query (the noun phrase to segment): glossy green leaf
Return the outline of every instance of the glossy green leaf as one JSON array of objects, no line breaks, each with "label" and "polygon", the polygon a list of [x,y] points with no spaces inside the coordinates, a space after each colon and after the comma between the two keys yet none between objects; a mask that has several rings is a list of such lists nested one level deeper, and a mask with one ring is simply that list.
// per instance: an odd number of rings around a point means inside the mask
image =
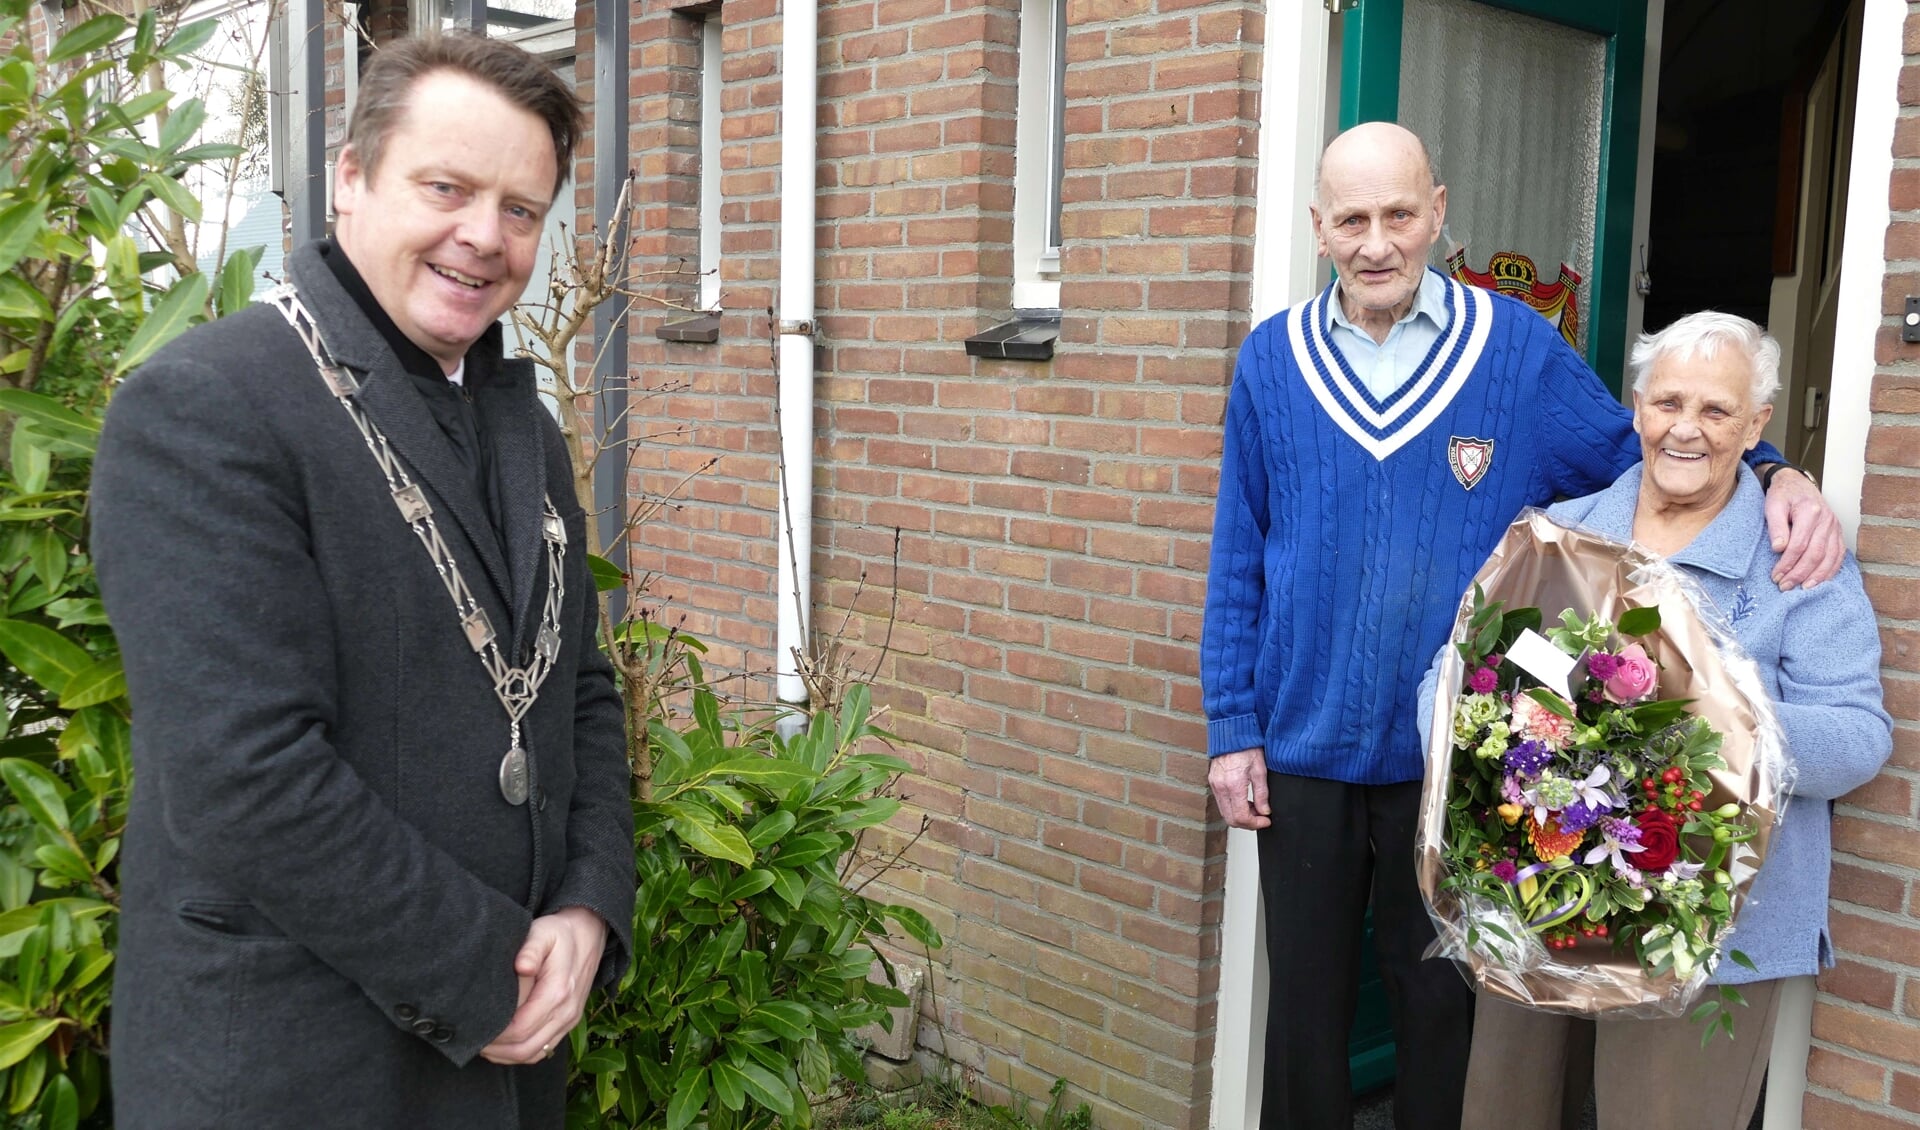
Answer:
[{"label": "glossy green leaf", "polygon": [[882,908],[882,914],[895,922],[912,938],[923,945],[936,948],[942,945],[940,934],[922,914],[910,908],[896,905],[889,905]]},{"label": "glossy green leaf", "polygon": [[141,180],[160,202],[189,221],[198,222],[201,218],[201,205],[188,188],[175,178],[156,173],[148,173]]},{"label": "glossy green leaf", "polygon": [[15,428],[10,441],[10,463],[15,483],[26,493],[36,493],[44,489],[51,469],[51,457],[45,448],[36,442],[32,434],[21,428]]},{"label": "glossy green leaf", "polygon": [[217,310],[222,317],[238,312],[250,304],[254,288],[254,273],[264,250],[258,246],[233,252],[221,268],[216,296]]},{"label": "glossy green leaf", "polygon": [[79,1117],[79,1102],[77,1092],[71,1080],[64,1074],[55,1074],[45,1089],[40,1106],[42,1130],[76,1130]]},{"label": "glossy green leaf", "polygon": [[172,108],[159,132],[157,144],[159,149],[170,153],[180,149],[199,131],[206,118],[206,106],[200,98],[187,98]]},{"label": "glossy green leaf", "polygon": [[35,822],[50,830],[64,831],[70,826],[65,799],[67,789],[52,773],[37,763],[20,758],[0,758],[0,777],[16,800]]},{"label": "glossy green leaf", "polygon": [[0,388],[0,411],[15,415],[26,421],[51,425],[62,429],[98,435],[101,425],[100,420],[82,415],[53,398],[43,394],[21,389]]},{"label": "glossy green leaf", "polygon": [[124,696],[127,689],[122,661],[117,655],[98,662],[75,676],[61,696],[59,705],[64,709],[77,710],[84,707],[111,701]]},{"label": "glossy green leaf", "polygon": [[41,527],[34,531],[34,538],[29,557],[35,573],[48,591],[59,591],[66,576],[69,548],[67,541],[60,532],[51,527]]},{"label": "glossy green leaf", "polygon": [[750,1060],[743,1060],[737,1062],[746,1091],[757,1101],[783,1118],[791,1118],[795,1109],[793,1092],[784,1081],[761,1064]]},{"label": "glossy green leaf", "polygon": [[176,59],[192,54],[206,44],[218,30],[218,22],[214,19],[205,19],[180,26],[160,49],[163,55]]},{"label": "glossy green leaf", "polygon": [[0,272],[9,271],[28,250],[46,225],[45,213],[46,202],[28,198],[0,211]]},{"label": "glossy green leaf", "polygon": [[581,1073],[592,1075],[619,1071],[625,1067],[625,1058],[618,1050],[601,1047],[591,1050],[576,1059],[574,1066]]},{"label": "glossy green leaf", "polygon": [[764,1025],[781,1039],[798,1041],[810,1037],[814,1030],[812,1013],[805,1005],[792,1001],[773,1000],[764,1002],[755,1008],[750,1017]]},{"label": "glossy green leaf", "polygon": [[12,1069],[8,1083],[7,1108],[9,1114],[22,1114],[32,1107],[42,1092],[51,1058],[49,1049],[43,1044],[31,1050],[24,1060]]},{"label": "glossy green leaf", "polygon": [[776,809],[755,823],[747,835],[749,844],[756,850],[764,850],[789,832],[795,826],[796,818],[793,812],[785,809]]},{"label": "glossy green leaf", "polygon": [[628,576],[611,561],[599,555],[587,554],[587,562],[597,591],[608,591],[621,588],[627,582]]},{"label": "glossy green leaf", "polygon": [[49,65],[63,62],[107,46],[127,28],[127,20],[119,15],[103,14],[87,20],[60,37],[45,58]]},{"label": "glossy green leaf", "polygon": [[114,375],[123,375],[147,360],[152,354],[187,328],[204,307],[209,285],[205,276],[195,273],[182,278],[159,300],[135,334],[115,366]]},{"label": "glossy green leaf", "polygon": [[696,805],[675,805],[672,810],[671,825],[674,831],[688,847],[703,855],[736,863],[744,867],[752,864],[754,854],[743,833],[736,827],[718,823],[710,813]]},{"label": "glossy green leaf", "polygon": [[672,1096],[667,1107],[667,1130],[684,1130],[704,1111],[709,1091],[708,1072],[702,1067],[696,1067],[683,1074],[675,1083]]},{"label": "glossy green leaf", "polygon": [[84,650],[53,630],[37,624],[18,620],[0,619],[0,652],[18,669],[53,694],[61,694],[76,674],[93,666],[94,660]]},{"label": "glossy green leaf", "polygon": [[718,1060],[712,1064],[710,1071],[713,1089],[722,1106],[729,1111],[740,1111],[745,1105],[746,1092],[744,1075],[728,1060]]},{"label": "glossy green leaf", "polygon": [[35,1019],[0,1026],[0,1068],[10,1067],[22,1060],[56,1031],[62,1022],[56,1019]]},{"label": "glossy green leaf", "polygon": [[1631,609],[1623,613],[1618,620],[1618,629],[1621,635],[1633,637],[1644,636],[1659,629],[1661,622],[1661,614],[1657,605]]},{"label": "glossy green leaf", "polygon": [[812,781],[815,775],[803,768],[787,762],[759,756],[728,759],[712,768],[715,775],[754,783],[778,791]]}]

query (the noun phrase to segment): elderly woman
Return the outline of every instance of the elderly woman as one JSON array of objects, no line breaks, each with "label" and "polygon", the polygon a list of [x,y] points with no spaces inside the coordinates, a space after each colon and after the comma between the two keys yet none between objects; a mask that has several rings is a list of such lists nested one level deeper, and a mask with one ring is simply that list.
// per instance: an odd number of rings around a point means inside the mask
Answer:
[{"label": "elderly woman", "polygon": [[1712,979],[1739,987],[1748,1007],[1735,1010],[1735,1038],[1717,1036],[1703,1047],[1700,1027],[1686,1019],[1590,1021],[1538,1012],[1482,996],[1478,1003],[1463,1126],[1548,1130],[1562,1124],[1563,1105],[1578,1110],[1591,1071],[1602,1130],[1745,1130],[1766,1071],[1780,979],[1812,974],[1834,962],[1827,930],[1830,801],[1871,780],[1891,751],[1891,722],[1881,705],[1879,635],[1852,557],[1830,583],[1784,593],[1769,579],[1777,557],[1768,544],[1762,486],[1741,458],[1761,437],[1778,383],[1779,345],[1754,323],[1735,316],[1705,311],[1639,340],[1632,352],[1634,422],[1643,460],[1600,493],[1556,505],[1549,515],[1658,552],[1697,580],[1760,669],[1785,732],[1798,777],[1769,855],[1735,924],[1734,946],[1751,958],[1758,971],[1723,960]]}]

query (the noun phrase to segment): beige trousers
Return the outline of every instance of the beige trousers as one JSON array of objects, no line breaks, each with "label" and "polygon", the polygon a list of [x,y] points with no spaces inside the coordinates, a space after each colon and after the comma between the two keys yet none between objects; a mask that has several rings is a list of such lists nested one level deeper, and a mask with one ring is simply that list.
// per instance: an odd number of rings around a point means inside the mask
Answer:
[{"label": "beige trousers", "polygon": [[1766,1071],[1777,1007],[1777,981],[1763,981],[1739,987],[1747,1007],[1734,1006],[1735,1036],[1731,1041],[1719,1033],[1702,1048],[1702,1026],[1687,1019],[1591,1020],[1531,1010],[1483,995],[1478,997],[1461,1130],[1576,1130],[1590,1083],[1597,1100],[1599,1130],[1747,1130]]}]

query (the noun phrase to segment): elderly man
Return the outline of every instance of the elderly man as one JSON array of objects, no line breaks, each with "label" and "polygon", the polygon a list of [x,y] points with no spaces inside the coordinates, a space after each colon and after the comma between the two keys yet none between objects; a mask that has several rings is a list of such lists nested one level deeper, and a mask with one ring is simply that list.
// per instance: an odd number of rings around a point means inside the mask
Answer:
[{"label": "elderly man", "polygon": [[563,438],[538,400],[529,363],[503,360],[499,319],[528,283],[545,217],[565,179],[582,116],[567,82],[522,49],[480,37],[455,36],[390,44],[366,67],[334,187],[339,237],[295,250],[290,284],[244,312],[185,334],[126,382],[108,413],[94,480],[94,541],[102,591],[125,655],[138,773],[127,824],[112,1061],[115,1121],[121,1129],[231,1127],[560,1128],[566,1061],[557,1056],[592,987],[618,977],[628,959],[634,887],[631,811],[619,699],[595,640],[594,596]]},{"label": "elderly man", "polygon": [[[1257,829],[1270,973],[1262,1127],[1292,1130],[1346,1130],[1351,1120],[1345,1048],[1355,1003],[1361,924],[1371,896],[1377,949],[1397,1035],[1396,1121],[1403,1130],[1459,1127],[1473,1003],[1464,979],[1446,963],[1421,961],[1433,932],[1415,885],[1413,840],[1423,763],[1416,727],[1415,691],[1473,574],[1521,507],[1601,490],[1639,457],[1629,415],[1545,320],[1517,301],[1455,283],[1425,265],[1443,225],[1447,200],[1418,137],[1397,125],[1374,123],[1347,131],[1326,148],[1311,216],[1321,254],[1333,260],[1339,281],[1315,299],[1266,321],[1243,344],[1229,401],[1201,656],[1213,796],[1230,826]],[[1763,444],[1752,458],[1774,482],[1767,506],[1784,589],[1830,578],[1845,554],[1834,520],[1812,485]]]}]

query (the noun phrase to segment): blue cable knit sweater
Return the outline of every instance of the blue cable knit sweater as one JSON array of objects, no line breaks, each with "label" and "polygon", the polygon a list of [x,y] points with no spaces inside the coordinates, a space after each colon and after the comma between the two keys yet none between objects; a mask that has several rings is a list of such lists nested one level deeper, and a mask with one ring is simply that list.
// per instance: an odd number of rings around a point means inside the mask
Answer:
[{"label": "blue cable knit sweater", "polygon": [[[1545,319],[1515,300],[1447,280],[1450,323],[1418,371],[1386,400],[1375,399],[1327,343],[1331,291],[1265,321],[1244,341],[1230,394],[1200,657],[1210,756],[1261,747],[1272,771],[1365,784],[1408,782],[1423,775],[1414,699],[1425,668],[1446,635],[1462,591],[1521,508],[1601,490],[1638,459],[1630,417]],[[1755,459],[1778,460],[1778,453],[1763,444]]]}]

